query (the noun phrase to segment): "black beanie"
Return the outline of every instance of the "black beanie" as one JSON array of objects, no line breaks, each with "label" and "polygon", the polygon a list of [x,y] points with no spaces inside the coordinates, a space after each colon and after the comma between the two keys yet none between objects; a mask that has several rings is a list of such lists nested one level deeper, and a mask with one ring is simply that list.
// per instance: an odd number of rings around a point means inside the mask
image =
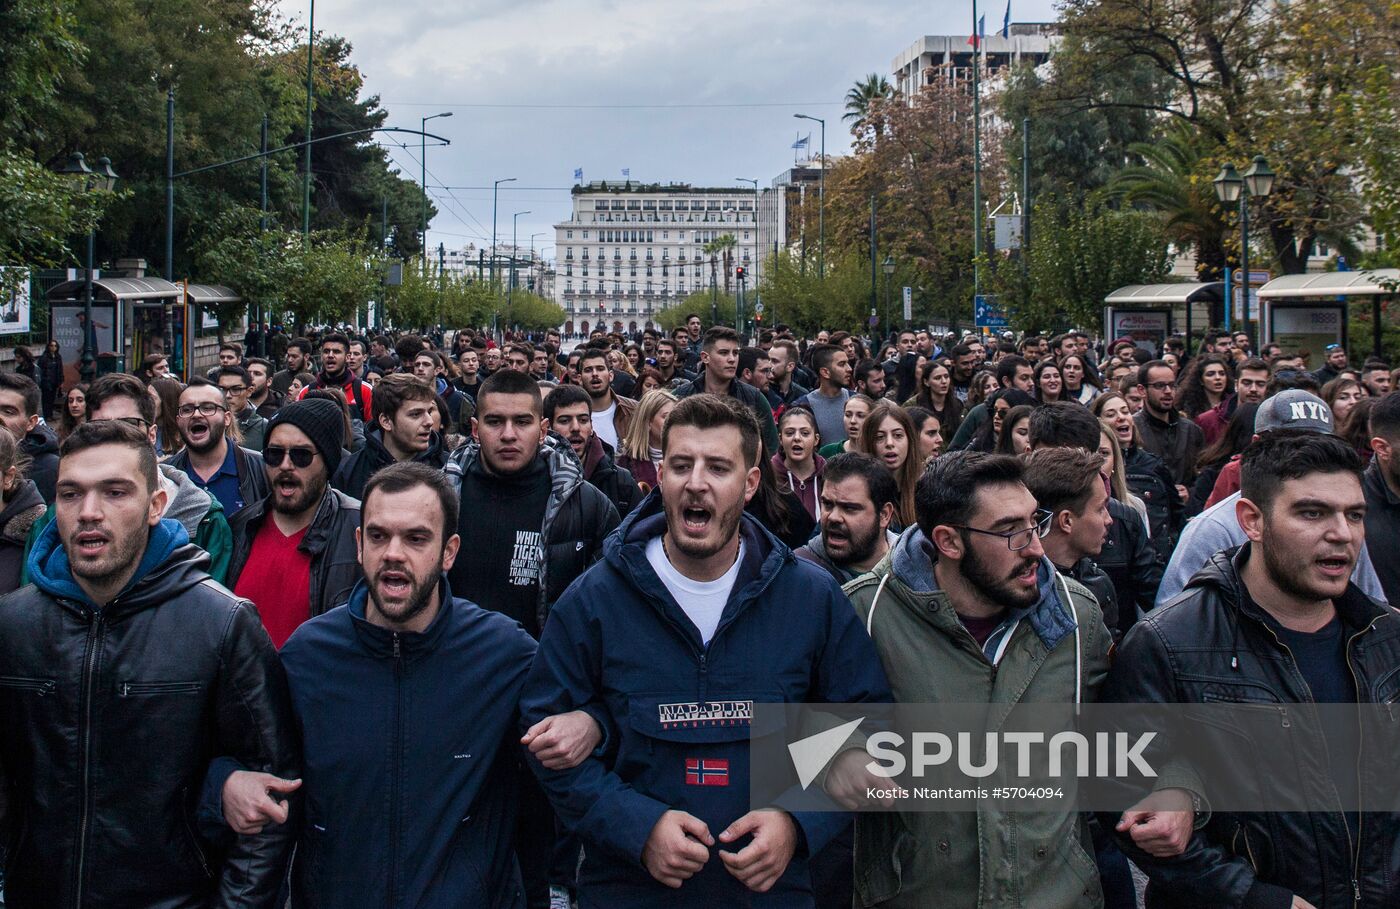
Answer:
[{"label": "black beanie", "polygon": [[311,398],[286,404],[269,420],[265,439],[270,439],[273,430],[279,425],[288,424],[300,429],[311,441],[326,462],[328,475],[333,475],[341,462],[345,429],[343,412],[335,402],[324,398]]}]

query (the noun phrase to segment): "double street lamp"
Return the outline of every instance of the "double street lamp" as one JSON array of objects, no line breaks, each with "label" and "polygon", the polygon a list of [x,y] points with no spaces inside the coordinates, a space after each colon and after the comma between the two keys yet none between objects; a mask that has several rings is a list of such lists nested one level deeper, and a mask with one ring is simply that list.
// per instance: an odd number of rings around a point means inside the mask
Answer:
[{"label": "double street lamp", "polygon": [[515,283],[515,272],[518,244],[517,237],[518,219],[521,215],[532,214],[529,210],[514,213],[512,217],[512,247],[510,258],[508,292],[508,305],[513,304],[513,291]]},{"label": "double street lamp", "polygon": [[497,245],[497,209],[498,189],[500,184],[506,182],[516,182],[516,177],[496,179],[493,184],[492,227],[491,250],[491,281],[494,288],[496,277]]},{"label": "double street lamp", "polygon": [[422,250],[425,263],[427,252],[428,196],[426,182],[426,123],[432,119],[452,117],[453,111],[448,111],[420,118],[420,134],[420,183],[422,198],[421,226]]},{"label": "double street lamp", "polygon": [[[1241,177],[1232,164],[1227,162],[1213,182],[1217,197],[1224,204],[1239,204],[1241,239],[1240,263],[1242,296],[1242,315],[1245,333],[1253,343],[1254,338],[1250,323],[1249,218],[1248,201],[1250,197],[1264,198],[1270,194],[1275,176],[1263,155],[1255,155],[1250,166]],[[1233,291],[1233,286],[1227,286],[1227,295]]]},{"label": "double street lamp", "polygon": [[[68,180],[74,189],[86,193],[111,193],[114,189],[118,176],[112,168],[110,160],[105,156],[100,158],[95,172],[88,166],[82,153],[74,151],[57,172]],[[84,300],[84,318],[80,373],[82,380],[89,383],[95,378],[96,368],[94,347],[96,342],[92,308],[93,302],[93,281],[96,225],[89,230],[87,241]]]}]

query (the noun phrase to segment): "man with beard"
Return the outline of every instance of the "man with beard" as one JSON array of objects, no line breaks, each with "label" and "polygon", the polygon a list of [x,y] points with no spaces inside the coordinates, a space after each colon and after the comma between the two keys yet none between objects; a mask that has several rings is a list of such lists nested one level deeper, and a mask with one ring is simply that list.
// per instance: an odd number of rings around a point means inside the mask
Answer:
[{"label": "man with beard", "polygon": [[282,404],[283,397],[271,388],[270,381],[272,370],[271,362],[262,358],[254,357],[249,359],[245,368],[247,372],[250,386],[249,406],[255,409],[259,416],[269,419]]},{"label": "man with beard", "polygon": [[[619,524],[617,511],[602,491],[585,481],[581,464],[565,443],[547,435],[542,422],[542,400],[537,382],[525,370],[503,369],[484,382],[478,396],[478,412],[472,423],[473,439],[451,455],[444,470],[459,489],[461,506],[457,529],[463,546],[447,574],[455,593],[518,621],[536,639],[550,617],[552,605],[599,554],[605,537]],[[546,868],[555,839],[554,818],[539,787],[528,785],[522,793],[518,854],[530,909],[549,904],[549,885],[570,886],[575,862],[567,862],[563,874],[551,875]]]},{"label": "man with beard", "polygon": [[241,446],[251,451],[260,452],[264,444],[267,420],[257,413],[256,408],[251,405],[249,395],[251,384],[248,372],[241,365],[219,367],[215,372],[214,380],[223,392],[233,421],[238,427]]},{"label": "man with beard", "polygon": [[857,363],[854,370],[854,383],[856,393],[864,394],[876,401],[880,401],[884,396],[887,390],[886,375],[883,365],[870,358],[866,358]]},{"label": "man with beard", "polygon": [[1197,460],[1204,445],[1204,436],[1199,426],[1181,416],[1175,409],[1175,374],[1170,365],[1161,360],[1152,360],[1140,367],[1138,383],[1145,405],[1134,417],[1142,448],[1162,459],[1172,476],[1180,501],[1186,501],[1189,485],[1195,480]]},{"label": "man with beard", "polygon": [[[732,398],[697,393],[680,401],[665,424],[659,489],[653,490],[608,541],[606,554],[559,601],[547,625],[521,701],[524,724],[596,703],[607,718],[605,728],[623,730],[614,748],[591,754],[575,768],[562,771],[531,762],[561,818],[585,843],[579,893],[581,905],[626,907],[811,906],[808,860],[849,822],[844,813],[750,810],[747,750],[754,700],[841,703],[885,700],[889,691],[870,642],[835,583],[818,567],[794,557],[743,508],[760,486],[761,429],[751,411]],[[774,679],[786,679],[786,691],[775,690]]]},{"label": "man with beard", "polygon": [[[1400,615],[1384,603],[1367,596],[1350,580],[1366,536],[1362,462],[1350,444],[1327,433],[1275,429],[1245,449],[1241,494],[1234,507],[1247,541],[1240,547],[1216,553],[1176,599],[1152,612],[1124,639],[1103,694],[1108,702],[1138,704],[1266,701],[1288,727],[1290,714],[1303,719],[1287,736],[1298,776],[1286,782],[1288,796],[1335,810],[1214,811],[1180,856],[1165,859],[1139,853],[1125,840],[1123,848],[1148,877],[1147,905],[1167,909],[1206,906],[1278,907],[1389,906],[1400,904],[1400,858],[1392,847],[1400,836],[1400,815],[1380,807],[1362,814],[1356,808],[1393,790],[1392,752],[1362,734],[1363,709],[1324,708],[1329,704],[1386,705],[1393,704],[1395,669],[1400,663]],[[1223,793],[1249,788],[1257,799],[1271,799],[1267,786],[1258,789],[1260,770],[1246,762],[1214,760],[1209,783]],[[1259,727],[1245,722],[1227,735],[1235,754],[1245,755],[1269,747],[1255,738]],[[1197,726],[1208,752],[1213,738],[1209,725]]]},{"label": "man with beard", "polygon": [[502,350],[498,347],[493,346],[486,349],[483,355],[483,378],[488,378],[502,368],[503,361],[502,356]]},{"label": "man with beard", "polygon": [[952,363],[951,378],[952,376],[951,388],[958,400],[965,403],[970,392],[972,378],[982,362],[981,356],[971,344],[964,342],[953,347],[950,353]]},{"label": "man with beard", "polygon": [[1264,400],[1270,379],[1269,366],[1263,359],[1248,358],[1235,367],[1235,390],[1216,406],[1200,414],[1194,421],[1202,430],[1204,447],[1210,447],[1223,435],[1231,417],[1240,404],[1258,404]]},{"label": "man with beard", "polygon": [[315,382],[301,393],[303,398],[308,390],[324,388],[339,388],[344,394],[353,418],[367,422],[372,421],[372,387],[350,372],[347,359],[349,340],[347,336],[338,332],[331,332],[322,337],[321,348],[322,371],[318,374]]},{"label": "man with beard", "polygon": [[769,352],[771,367],[770,390],[779,398],[782,406],[787,406],[797,401],[810,393],[810,389],[798,383],[796,379],[797,370],[800,364],[797,346],[791,340],[777,340]]},{"label": "man with beard", "polygon": [[217,849],[190,827],[202,783],[215,756],[226,755],[257,771],[295,778],[300,756],[283,671],[251,604],[232,595],[204,572],[207,558],[175,520],[160,518],[167,505],[149,435],[125,420],[103,419],[79,425],[63,443],[54,520],[45,527],[29,557],[32,583],[0,600],[0,711],[7,731],[0,739],[0,773],[6,795],[0,823],[10,848],[6,860],[5,901],[13,909],[61,906],[259,907],[273,909],[291,842],[290,828],[270,828]]},{"label": "man with beard", "polygon": [[343,602],[361,574],[355,557],[354,531],[359,519],[359,502],[330,487],[328,480],[340,464],[343,415],[335,403],[324,398],[289,403],[270,421],[264,456],[269,493],[243,510],[230,521],[235,544],[229,571],[229,585],[236,593],[253,601],[275,645],[280,647],[301,623]]},{"label": "man with beard", "polygon": [[22,453],[31,459],[27,477],[34,481],[46,504],[53,504],[59,457],[59,446],[57,436],[46,424],[40,422],[40,410],[42,406],[42,392],[32,378],[13,371],[0,372],[0,423],[16,440]]},{"label": "man with beard", "polygon": [[367,482],[378,471],[397,462],[415,461],[440,469],[445,462],[440,436],[432,429],[437,415],[436,396],[428,385],[416,377],[400,373],[387,376],[377,385],[374,403],[375,425],[365,433],[365,446],[342,462],[332,476],[331,485],[353,499],[362,499]]},{"label": "man with beard", "polygon": [[771,389],[772,373],[772,362],[768,352],[758,347],[742,347],[739,352],[739,361],[737,377],[740,382],[752,387],[765,397],[776,418],[783,405],[782,399]]},{"label": "man with beard", "polygon": [[631,472],[615,464],[615,450],[599,438],[593,430],[591,400],[588,393],[577,386],[565,385],[552,390],[544,399],[543,412],[547,429],[564,437],[583,466],[585,479],[604,493],[614,505],[621,517],[627,515],[641,498],[641,492]]},{"label": "man with beard", "polygon": [[1390,372],[1390,365],[1385,361],[1375,358],[1369,358],[1364,362],[1361,372],[1362,382],[1373,398],[1383,397],[1392,391]]},{"label": "man with beard", "polygon": [[230,430],[233,420],[223,390],[216,384],[195,376],[178,398],[177,425],[184,448],[168,461],[172,466],[185,472],[192,482],[218,499],[230,521],[247,505],[261,500],[268,492],[267,479],[264,474],[262,456],[235,443]]},{"label": "man with beard", "polygon": [[837,345],[818,343],[813,349],[811,355],[812,367],[818,377],[818,385],[807,395],[795,402],[812,410],[817,422],[819,435],[823,444],[846,441],[847,435],[843,414],[845,403],[850,396],[848,385],[851,373],[851,364],[848,354]]},{"label": "man with beard", "polygon": [[661,373],[664,387],[669,387],[675,379],[679,379],[688,382],[695,378],[694,374],[683,368],[678,358],[678,352],[679,348],[675,340],[663,338],[658,340],[656,354],[656,368]]},{"label": "man with beard", "polygon": [[[1024,483],[1021,459],[959,450],[933,460],[918,482],[915,496],[917,519],[874,570],[844,587],[877,648],[898,703],[1076,704],[1093,700],[1106,675],[1111,640],[1094,594],[1057,571],[1040,544],[1053,516],[1041,511]],[[858,851],[855,870],[856,889],[862,905],[972,909],[997,893],[992,902],[1016,901],[1048,909],[1101,905],[1092,841],[1077,811],[1039,812],[1032,823],[1018,810],[987,803],[974,812],[865,812],[856,816],[856,839],[891,844],[899,834],[938,849]],[[837,757],[825,787],[845,805],[860,799],[868,779],[864,748]],[[1150,845],[1190,830],[1190,810],[1143,818],[1131,830]],[[1049,854],[1055,861],[1032,861]]]},{"label": "man with beard", "polygon": [[633,399],[619,396],[611,386],[612,372],[607,362],[606,351],[598,348],[587,348],[582,352],[579,362],[580,384],[589,397],[592,416],[592,432],[612,449],[617,450],[619,437],[626,437],[637,402]]},{"label": "man with beard", "polygon": [[837,582],[843,584],[874,568],[885,556],[899,537],[889,529],[894,518],[899,500],[898,488],[893,476],[885,465],[869,455],[858,453],[843,453],[826,461],[823,473],[823,484],[819,494],[821,535],[794,553],[826,569]]},{"label": "man with beard", "polygon": [[308,339],[299,337],[288,342],[284,361],[286,366],[271,378],[271,387],[276,394],[285,397],[291,383],[298,374],[311,371],[315,368],[311,358],[312,345]]},{"label": "man with beard", "polygon": [[[517,804],[518,697],[537,645],[516,622],[454,595],[445,576],[459,552],[457,495],[440,470],[404,461],[376,473],[367,484],[355,541],[364,576],[343,605],[302,625],[282,650],[306,757],[305,812],[298,824],[298,858],[291,877],[294,902],[345,907],[378,905],[524,907],[519,872],[511,847]],[[593,734],[576,745],[579,752],[589,752],[602,738],[592,720],[580,711],[567,718]]]}]

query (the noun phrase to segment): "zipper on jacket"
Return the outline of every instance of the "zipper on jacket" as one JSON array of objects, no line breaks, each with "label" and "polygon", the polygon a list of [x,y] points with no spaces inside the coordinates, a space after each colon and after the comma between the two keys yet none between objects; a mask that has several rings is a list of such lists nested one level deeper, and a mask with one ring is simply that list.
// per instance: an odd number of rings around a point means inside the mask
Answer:
[{"label": "zipper on jacket", "polygon": [[[1352,647],[1359,638],[1373,628],[1376,620],[1374,618],[1371,623],[1348,640],[1346,648],[1346,664],[1352,676],[1357,699],[1356,704],[1358,720],[1358,739],[1356,761],[1356,776],[1358,799],[1362,790],[1362,753],[1364,746],[1364,723],[1362,719],[1361,682],[1352,663]],[[1358,826],[1356,840],[1352,852],[1352,876],[1353,906],[1359,906],[1361,901],[1361,892],[1359,884],[1359,860],[1365,812],[1361,811],[1358,804]],[[1349,846],[1353,846],[1351,842],[1350,830],[1346,823],[1345,811],[1343,814],[1343,824],[1348,832]]]},{"label": "zipper on jacket", "polygon": [[80,707],[81,721],[81,763],[80,822],[76,844],[74,895],[74,906],[82,907],[86,843],[90,814],[91,793],[90,788],[92,701],[104,619],[101,610],[88,613],[89,619]]},{"label": "zipper on jacket", "polygon": [[122,683],[119,690],[122,697],[130,697],[143,694],[181,693],[197,693],[201,688],[201,683],[197,682],[133,682],[129,681]]},{"label": "zipper on jacket", "polygon": [[399,872],[398,862],[400,829],[400,817],[402,809],[403,696],[402,695],[403,667],[400,634],[394,631],[392,638],[394,668],[395,696],[392,773],[390,812],[390,856],[387,906],[394,907],[397,901],[396,890]]},{"label": "zipper on jacket", "polygon": [[41,697],[54,692],[56,688],[56,681],[48,679],[40,679],[11,676],[0,676],[0,688],[8,688],[35,692]]}]

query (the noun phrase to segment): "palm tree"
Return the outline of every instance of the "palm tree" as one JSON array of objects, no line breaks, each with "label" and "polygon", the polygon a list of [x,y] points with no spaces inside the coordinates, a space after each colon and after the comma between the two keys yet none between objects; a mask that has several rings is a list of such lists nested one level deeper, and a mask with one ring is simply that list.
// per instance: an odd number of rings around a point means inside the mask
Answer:
[{"label": "palm tree", "polygon": [[722,255],[724,263],[724,292],[727,296],[730,292],[730,282],[733,251],[737,245],[737,239],[731,234],[725,234],[706,244],[703,249],[706,254],[710,255],[712,275],[716,264],[716,254]]},{"label": "palm tree", "polygon": [[874,101],[889,99],[894,92],[885,77],[877,73],[871,73],[862,79],[857,81],[847,93],[845,106],[847,111],[842,119],[859,123],[865,121],[869,115]]},{"label": "palm tree", "polygon": [[1189,127],[1179,125],[1156,142],[1133,143],[1127,149],[1144,163],[1123,168],[1107,185],[1108,196],[1162,213],[1169,236],[1180,246],[1193,246],[1196,252],[1197,270],[1202,280],[1218,280],[1223,270],[1225,255],[1222,238],[1227,230],[1210,180],[1198,178],[1201,173],[1211,170],[1209,157],[1197,133]]}]

